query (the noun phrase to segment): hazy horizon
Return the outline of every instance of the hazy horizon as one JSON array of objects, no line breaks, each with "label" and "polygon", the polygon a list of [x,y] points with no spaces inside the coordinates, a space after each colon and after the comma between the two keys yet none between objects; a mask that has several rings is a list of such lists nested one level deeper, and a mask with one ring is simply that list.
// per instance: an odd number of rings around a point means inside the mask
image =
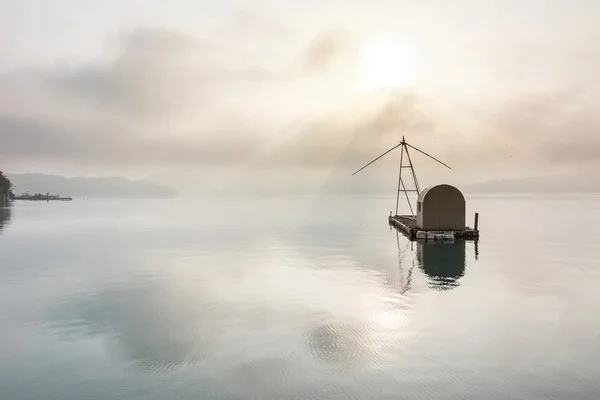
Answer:
[{"label": "hazy horizon", "polygon": [[[595,113],[600,103],[598,38],[600,3],[582,0],[569,3],[528,1],[395,2],[324,1],[293,4],[271,1],[258,3],[173,0],[169,5],[138,0],[40,3],[34,0],[16,2],[0,1],[0,21],[4,39],[0,45],[0,169],[14,173],[39,172],[70,176],[120,176],[189,185],[213,185],[284,186],[293,182],[310,187],[347,179],[352,172],[398,142],[404,134],[408,141],[452,165],[447,171],[417,154],[414,160],[421,181],[463,184],[499,179],[593,170],[600,165],[600,117]],[[383,159],[351,181],[357,186],[394,181],[399,153]]]},{"label": "hazy horizon", "polygon": [[[396,198],[397,183],[389,181],[385,183],[377,180],[365,181],[358,184],[350,178],[333,177],[328,180],[317,182],[278,182],[274,184],[270,181],[261,185],[254,182],[247,183],[230,181],[220,184],[213,182],[209,185],[187,184],[180,185],[148,179],[130,179],[118,176],[90,177],[73,176],[69,177],[36,173],[16,174],[7,173],[17,194],[26,193],[59,193],[78,198],[158,198],[220,196],[235,196],[241,199],[257,196],[273,197],[302,195],[309,196],[330,195],[380,197]],[[531,178],[509,179],[457,185],[468,199],[481,195],[540,194],[600,194],[600,178],[590,174],[584,175],[543,176]],[[422,188],[435,184],[448,183],[441,181],[419,181]],[[405,182],[408,189],[414,188],[410,175]],[[409,193],[413,202],[416,198],[414,193]],[[404,203],[404,194],[401,195]]]}]

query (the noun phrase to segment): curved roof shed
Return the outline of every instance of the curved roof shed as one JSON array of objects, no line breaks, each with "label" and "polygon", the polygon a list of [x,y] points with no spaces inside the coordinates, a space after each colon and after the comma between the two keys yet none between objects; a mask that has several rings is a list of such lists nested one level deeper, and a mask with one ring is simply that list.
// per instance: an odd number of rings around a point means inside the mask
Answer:
[{"label": "curved roof shed", "polygon": [[466,202],[464,196],[455,186],[444,184],[429,187],[421,192],[417,201],[417,216],[416,227],[421,230],[430,231],[456,231],[465,229],[466,211]]}]

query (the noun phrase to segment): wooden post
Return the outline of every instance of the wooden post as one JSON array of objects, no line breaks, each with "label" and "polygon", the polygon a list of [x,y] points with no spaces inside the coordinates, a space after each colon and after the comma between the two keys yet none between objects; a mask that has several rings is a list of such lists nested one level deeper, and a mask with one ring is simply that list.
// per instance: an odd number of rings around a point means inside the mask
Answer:
[{"label": "wooden post", "polygon": [[475,213],[474,228],[474,230],[478,231],[478,226],[479,214],[477,213]]}]

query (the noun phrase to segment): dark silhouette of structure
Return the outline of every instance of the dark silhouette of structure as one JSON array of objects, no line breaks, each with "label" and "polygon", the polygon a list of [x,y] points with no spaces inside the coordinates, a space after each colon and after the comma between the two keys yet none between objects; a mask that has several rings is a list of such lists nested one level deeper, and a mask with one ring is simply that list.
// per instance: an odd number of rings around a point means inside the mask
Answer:
[{"label": "dark silhouette of structure", "polygon": [[450,243],[428,242],[417,242],[417,261],[420,268],[426,274],[428,286],[437,290],[447,290],[459,286],[461,278],[465,275],[466,265],[466,244],[464,240],[460,240]]}]

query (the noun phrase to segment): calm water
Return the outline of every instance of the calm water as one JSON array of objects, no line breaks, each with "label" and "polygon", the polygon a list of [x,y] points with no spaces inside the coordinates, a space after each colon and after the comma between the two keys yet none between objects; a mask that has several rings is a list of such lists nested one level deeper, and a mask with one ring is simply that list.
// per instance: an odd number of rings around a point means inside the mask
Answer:
[{"label": "calm water", "polygon": [[600,196],[514,196],[468,198],[468,215],[480,211],[482,236],[479,244],[413,245],[386,225],[395,198],[319,198],[146,201],[82,200],[69,203],[17,203],[9,210],[0,210],[0,400],[138,399],[600,399]]}]

